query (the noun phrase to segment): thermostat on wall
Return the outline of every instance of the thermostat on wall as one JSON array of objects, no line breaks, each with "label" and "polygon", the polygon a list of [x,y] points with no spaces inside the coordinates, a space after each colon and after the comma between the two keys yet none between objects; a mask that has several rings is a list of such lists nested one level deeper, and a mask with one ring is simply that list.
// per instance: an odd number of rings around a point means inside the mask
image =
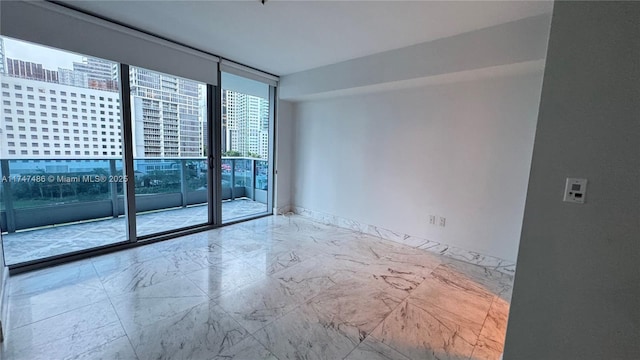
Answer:
[{"label": "thermostat on wall", "polygon": [[563,201],[566,202],[580,203],[581,204],[585,202],[586,191],[587,183],[587,179],[571,178],[567,178],[566,183],[564,197]]}]

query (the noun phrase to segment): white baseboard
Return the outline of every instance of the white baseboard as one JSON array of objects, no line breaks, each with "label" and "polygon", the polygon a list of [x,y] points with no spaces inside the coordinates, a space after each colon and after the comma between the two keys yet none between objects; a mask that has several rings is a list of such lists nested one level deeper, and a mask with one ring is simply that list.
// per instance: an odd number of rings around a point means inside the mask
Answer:
[{"label": "white baseboard", "polygon": [[277,215],[282,215],[287,214],[292,212],[292,206],[290,205],[283,205],[285,206],[281,206],[274,209],[274,214]]},{"label": "white baseboard", "polygon": [[348,229],[385,239],[434,253],[442,255],[473,264],[482,266],[507,274],[511,275],[515,274],[516,265],[514,262],[492,256],[479,253],[418,237],[389,230],[375,225],[363,224],[353,220],[304,208],[302,207],[294,206],[289,208],[295,213],[311,219],[315,221]]}]

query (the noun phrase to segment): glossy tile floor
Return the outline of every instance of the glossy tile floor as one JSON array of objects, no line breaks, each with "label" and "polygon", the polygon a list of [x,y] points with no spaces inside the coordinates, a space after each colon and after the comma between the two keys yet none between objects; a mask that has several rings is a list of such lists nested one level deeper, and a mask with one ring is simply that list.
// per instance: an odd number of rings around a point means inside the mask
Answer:
[{"label": "glossy tile floor", "polygon": [[206,232],[12,277],[9,281],[9,310],[6,339],[1,356],[4,360],[23,359],[326,359],[498,359],[502,350],[512,284],[511,276],[363,234],[318,223],[294,215],[267,217]]},{"label": "glossy tile floor", "polygon": [[[52,256],[126,241],[126,220],[122,217],[39,228],[2,235],[6,264],[11,265]],[[208,222],[208,208],[204,205],[185,207],[139,214],[136,218],[138,231],[138,235],[147,235],[155,233],[189,226],[202,224]],[[222,214],[223,222],[242,217],[267,212],[266,204],[243,198],[232,201],[222,201]]]}]

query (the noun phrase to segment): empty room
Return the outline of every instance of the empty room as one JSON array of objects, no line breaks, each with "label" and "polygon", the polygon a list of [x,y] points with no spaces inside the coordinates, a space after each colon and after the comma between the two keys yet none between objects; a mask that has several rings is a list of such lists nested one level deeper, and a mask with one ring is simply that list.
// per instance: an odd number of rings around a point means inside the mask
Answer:
[{"label": "empty room", "polygon": [[640,1],[330,1],[243,0],[237,1],[9,0],[0,3],[0,360],[116,359],[273,360],[299,359],[638,360],[640,351]]}]

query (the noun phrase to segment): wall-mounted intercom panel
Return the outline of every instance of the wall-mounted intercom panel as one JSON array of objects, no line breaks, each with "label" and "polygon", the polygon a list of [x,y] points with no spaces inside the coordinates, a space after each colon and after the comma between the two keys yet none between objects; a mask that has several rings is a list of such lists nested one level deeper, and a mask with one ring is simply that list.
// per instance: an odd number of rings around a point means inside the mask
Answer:
[{"label": "wall-mounted intercom panel", "polygon": [[581,204],[585,202],[587,183],[587,179],[573,178],[567,178],[566,181],[564,197],[563,201],[568,202],[577,203]]}]

